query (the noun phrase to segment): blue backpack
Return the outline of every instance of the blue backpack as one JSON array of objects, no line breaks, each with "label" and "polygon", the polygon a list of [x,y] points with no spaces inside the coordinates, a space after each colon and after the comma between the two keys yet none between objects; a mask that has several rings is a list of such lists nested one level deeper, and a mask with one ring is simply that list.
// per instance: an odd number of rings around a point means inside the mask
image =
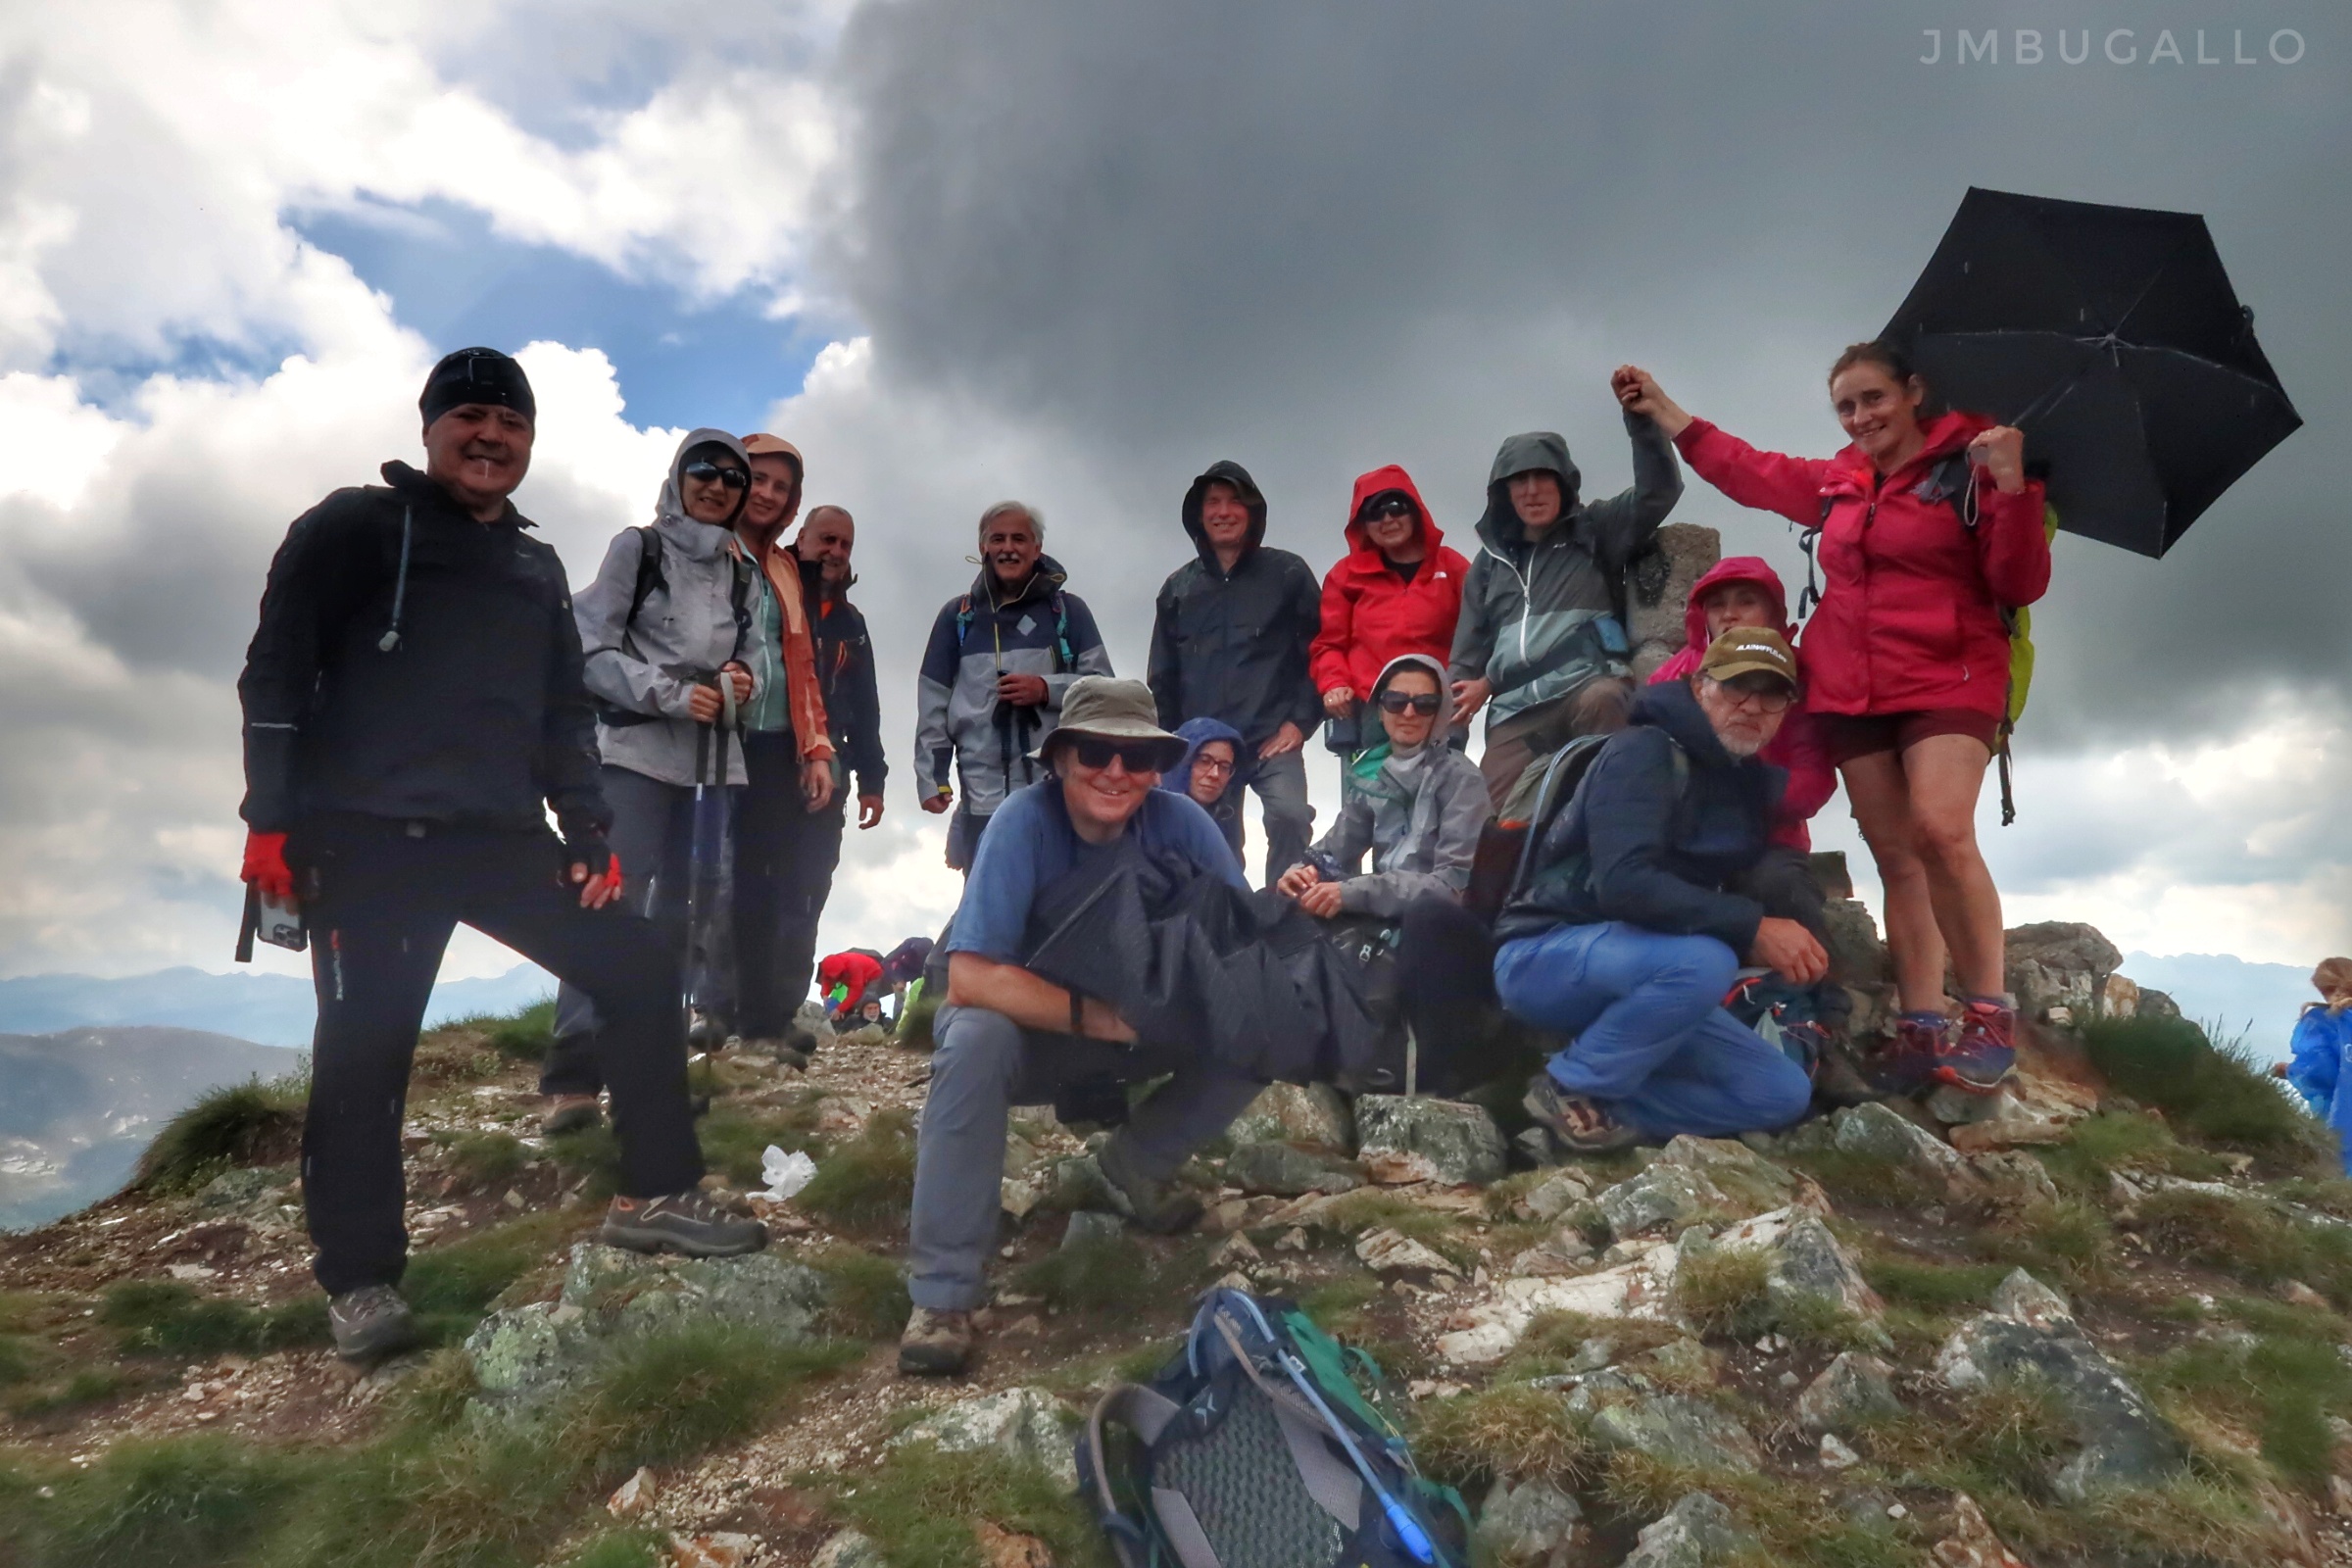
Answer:
[{"label": "blue backpack", "polygon": [[1123,1568],[1458,1568],[1466,1562],[1467,1516],[1458,1494],[1421,1478],[1398,1430],[1366,1396],[1383,1385],[1376,1363],[1325,1336],[1294,1302],[1220,1287],[1204,1293],[1184,1348],[1148,1386],[1119,1385],[1102,1397],[1076,1442],[1081,1496],[1092,1506]]}]

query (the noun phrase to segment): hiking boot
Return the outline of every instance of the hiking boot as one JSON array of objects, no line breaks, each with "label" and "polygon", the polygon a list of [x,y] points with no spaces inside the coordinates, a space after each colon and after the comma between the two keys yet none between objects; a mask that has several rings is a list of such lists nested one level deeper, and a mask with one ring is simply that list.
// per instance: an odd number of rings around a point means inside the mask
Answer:
[{"label": "hiking boot", "polygon": [[603,1119],[599,1097],[594,1094],[559,1094],[545,1097],[547,1105],[539,1128],[543,1137],[554,1137],[592,1129],[601,1125]]},{"label": "hiking boot", "polygon": [[760,1220],[738,1216],[698,1188],[653,1199],[613,1198],[598,1237],[603,1244],[644,1253],[674,1251],[693,1257],[732,1256],[760,1250],[767,1245],[767,1232]]},{"label": "hiking boot", "polygon": [[912,1309],[900,1343],[899,1369],[903,1375],[952,1376],[963,1373],[973,1348],[972,1314],[964,1310],[935,1310],[917,1306]]},{"label": "hiking boot", "polygon": [[1546,1071],[1533,1076],[1522,1102],[1523,1109],[1568,1152],[1587,1153],[1601,1152],[1629,1147],[1642,1141],[1639,1131],[1616,1120],[1595,1101],[1564,1092]]},{"label": "hiking boot", "polygon": [[329,1302],[329,1323],[333,1343],[338,1355],[347,1362],[366,1365],[419,1344],[419,1331],[411,1309],[394,1287],[374,1284],[334,1296]]},{"label": "hiking boot", "polygon": [[1141,1170],[1127,1141],[1116,1134],[1103,1144],[1098,1154],[1098,1164],[1106,1180],[1129,1202],[1136,1227],[1152,1234],[1170,1235],[1189,1229],[1200,1216],[1203,1207],[1195,1196],[1172,1180],[1150,1177]]},{"label": "hiking boot", "polygon": [[1894,1034],[1862,1059],[1862,1072],[1872,1088],[1886,1098],[1904,1098],[1920,1092],[1931,1083],[1949,1029],[1949,1020],[1937,1012],[1905,1012],[1898,1017]]},{"label": "hiking boot", "polygon": [[1933,1064],[1933,1080],[1970,1094],[1994,1095],[2015,1070],[2015,1010],[2000,999],[1973,999],[1965,1005],[1956,1034],[1937,1054]]}]

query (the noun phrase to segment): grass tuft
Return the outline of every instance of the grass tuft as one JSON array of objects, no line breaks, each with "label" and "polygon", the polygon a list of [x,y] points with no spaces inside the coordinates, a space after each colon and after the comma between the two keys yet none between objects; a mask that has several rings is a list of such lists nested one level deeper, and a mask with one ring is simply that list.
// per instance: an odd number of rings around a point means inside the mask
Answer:
[{"label": "grass tuft", "polygon": [[1747,1340],[1771,1330],[1776,1315],[1766,1290],[1771,1260],[1759,1248],[1725,1248],[1701,1250],[1681,1259],[1674,1273],[1673,1292],[1678,1312],[1703,1338]]},{"label": "grass tuft", "polygon": [[1497,1477],[1517,1481],[1541,1479],[1569,1487],[1591,1474],[1592,1450],[1588,1436],[1572,1416],[1561,1394],[1521,1384],[1503,1384],[1477,1392],[1421,1402],[1413,1412],[1412,1444],[1415,1455],[1426,1473],[1450,1484],[1471,1488]]},{"label": "grass tuft", "polygon": [[794,1200],[801,1209],[852,1232],[868,1232],[903,1223],[911,1205],[915,1159],[911,1114],[896,1107],[877,1110],[857,1137],[841,1145],[818,1162],[816,1174]]},{"label": "grass tuft", "polygon": [[111,1448],[99,1464],[59,1477],[43,1513],[34,1563],[170,1563],[175,1568],[201,1568],[244,1562],[279,1508],[304,1482],[306,1465],[298,1458],[259,1451],[223,1439],[202,1436],[154,1440],[130,1439]]},{"label": "grass tuft", "polygon": [[267,1082],[257,1079],[209,1091],[165,1125],[142,1155],[130,1184],[137,1189],[164,1194],[190,1193],[230,1167],[285,1163],[298,1155],[308,1078],[290,1077]]},{"label": "grass tuft", "polygon": [[471,1132],[456,1135],[450,1143],[444,1159],[458,1191],[482,1191],[500,1187],[511,1181],[525,1165],[529,1154],[517,1138],[503,1132]]},{"label": "grass tuft", "polygon": [[2213,1267],[2256,1285],[2275,1285],[2289,1279],[2301,1280],[2339,1304],[2352,1303],[2352,1231],[2300,1223],[2259,1198],[2225,1197],[2219,1194],[2173,1191],[2152,1194],[2139,1204],[2139,1230],[2151,1245],[2176,1257]]},{"label": "grass tuft", "polygon": [[836,1485],[832,1500],[835,1511],[875,1542],[891,1568],[984,1568],[974,1525],[983,1520],[1003,1530],[1044,1540],[1053,1561],[1064,1568],[1103,1568],[1111,1560],[1102,1535],[1075,1497],[1066,1496],[1047,1471],[995,1450],[946,1453],[923,1442],[892,1449],[882,1465]]},{"label": "grass tuft", "polygon": [[537,1062],[545,1059],[553,1045],[556,1003],[551,997],[504,1017],[479,1020],[488,1025],[486,1044],[501,1056],[509,1059]]},{"label": "grass tuft", "polygon": [[706,1164],[738,1188],[751,1189],[763,1185],[763,1154],[770,1144],[789,1152],[808,1152],[813,1157],[823,1152],[823,1143],[815,1137],[816,1096],[810,1095],[802,1102],[777,1111],[758,1112],[721,1102],[698,1123],[698,1135]]},{"label": "grass tuft", "polygon": [[827,1319],[834,1333],[861,1340],[896,1340],[911,1310],[904,1270],[898,1263],[845,1243],[802,1252],[800,1259],[829,1281]]},{"label": "grass tuft", "polygon": [[576,1217],[542,1211],[412,1254],[400,1288],[411,1306],[429,1344],[448,1345],[463,1339],[510,1287],[545,1263],[582,1223]]},{"label": "grass tuft", "polygon": [[2143,1016],[2093,1020],[2082,1031],[2088,1055],[2114,1092],[2159,1108],[2178,1133],[2271,1157],[2318,1175],[2326,1171],[2332,1154],[2323,1130],[2293,1102],[2284,1088],[2236,1055],[2217,1048],[2200,1026],[2181,1018]]},{"label": "grass tuft", "polygon": [[2042,1278],[2057,1278],[2072,1286],[2097,1286],[2109,1280],[2115,1272],[2116,1245],[2113,1228],[2101,1207],[2085,1200],[2065,1196],[2054,1201],[2038,1200],[2001,1214],[1974,1239],[1978,1253],[2008,1266],[2021,1266]]},{"label": "grass tuft", "polygon": [[260,1309],[227,1299],[200,1297],[192,1288],[172,1281],[130,1281],[109,1288],[98,1309],[98,1321],[116,1331],[118,1348],[125,1354],[154,1354],[189,1358],[231,1352],[254,1354],[328,1343],[324,1298],[311,1294],[279,1305]]},{"label": "grass tuft", "polygon": [[1201,1270],[1200,1249],[1196,1245],[1161,1260],[1127,1232],[1060,1247],[1017,1270],[1011,1278],[1015,1291],[1040,1297],[1059,1309],[1134,1320],[1168,1302],[1185,1300],[1197,1287]]},{"label": "grass tuft", "polygon": [[1550,1311],[1536,1315],[1494,1375],[1496,1383],[1524,1381],[1563,1373],[1587,1345],[1597,1340],[1606,1346],[1613,1359],[1620,1361],[1688,1337],[1677,1325],[1644,1319],[1600,1319],[1574,1312]]}]

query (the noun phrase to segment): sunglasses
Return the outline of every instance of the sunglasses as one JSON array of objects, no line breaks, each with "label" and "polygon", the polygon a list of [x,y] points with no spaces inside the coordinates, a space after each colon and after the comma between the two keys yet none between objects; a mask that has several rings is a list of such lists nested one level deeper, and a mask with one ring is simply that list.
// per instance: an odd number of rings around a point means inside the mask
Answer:
[{"label": "sunglasses", "polygon": [[1116,757],[1130,774],[1156,773],[1162,770],[1163,749],[1153,742],[1116,742],[1096,735],[1073,735],[1068,744],[1070,752],[1081,765],[1091,769],[1106,768]]},{"label": "sunglasses", "polygon": [[739,491],[747,489],[750,483],[750,475],[740,468],[709,460],[696,460],[685,465],[681,470],[682,477],[707,483],[715,480],[728,489]]},{"label": "sunglasses", "polygon": [[1360,514],[1362,520],[1369,521],[1402,518],[1410,519],[1417,514],[1411,503],[1402,496],[1392,495],[1384,498],[1378,498],[1367,504]]},{"label": "sunglasses", "polygon": [[1409,694],[1391,691],[1380,694],[1379,705],[1382,710],[1392,714],[1402,714],[1409,711],[1425,716],[1434,716],[1439,712],[1442,700],[1439,694]]}]

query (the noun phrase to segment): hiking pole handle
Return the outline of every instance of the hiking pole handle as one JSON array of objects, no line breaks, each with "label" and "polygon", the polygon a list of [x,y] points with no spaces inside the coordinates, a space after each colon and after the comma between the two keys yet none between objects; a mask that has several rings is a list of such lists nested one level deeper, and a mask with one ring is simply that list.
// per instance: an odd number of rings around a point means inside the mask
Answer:
[{"label": "hiking pole handle", "polygon": [[248,882],[245,886],[245,893],[241,922],[233,953],[234,962],[251,963],[254,952],[254,944],[260,917],[260,891],[258,885]]}]

